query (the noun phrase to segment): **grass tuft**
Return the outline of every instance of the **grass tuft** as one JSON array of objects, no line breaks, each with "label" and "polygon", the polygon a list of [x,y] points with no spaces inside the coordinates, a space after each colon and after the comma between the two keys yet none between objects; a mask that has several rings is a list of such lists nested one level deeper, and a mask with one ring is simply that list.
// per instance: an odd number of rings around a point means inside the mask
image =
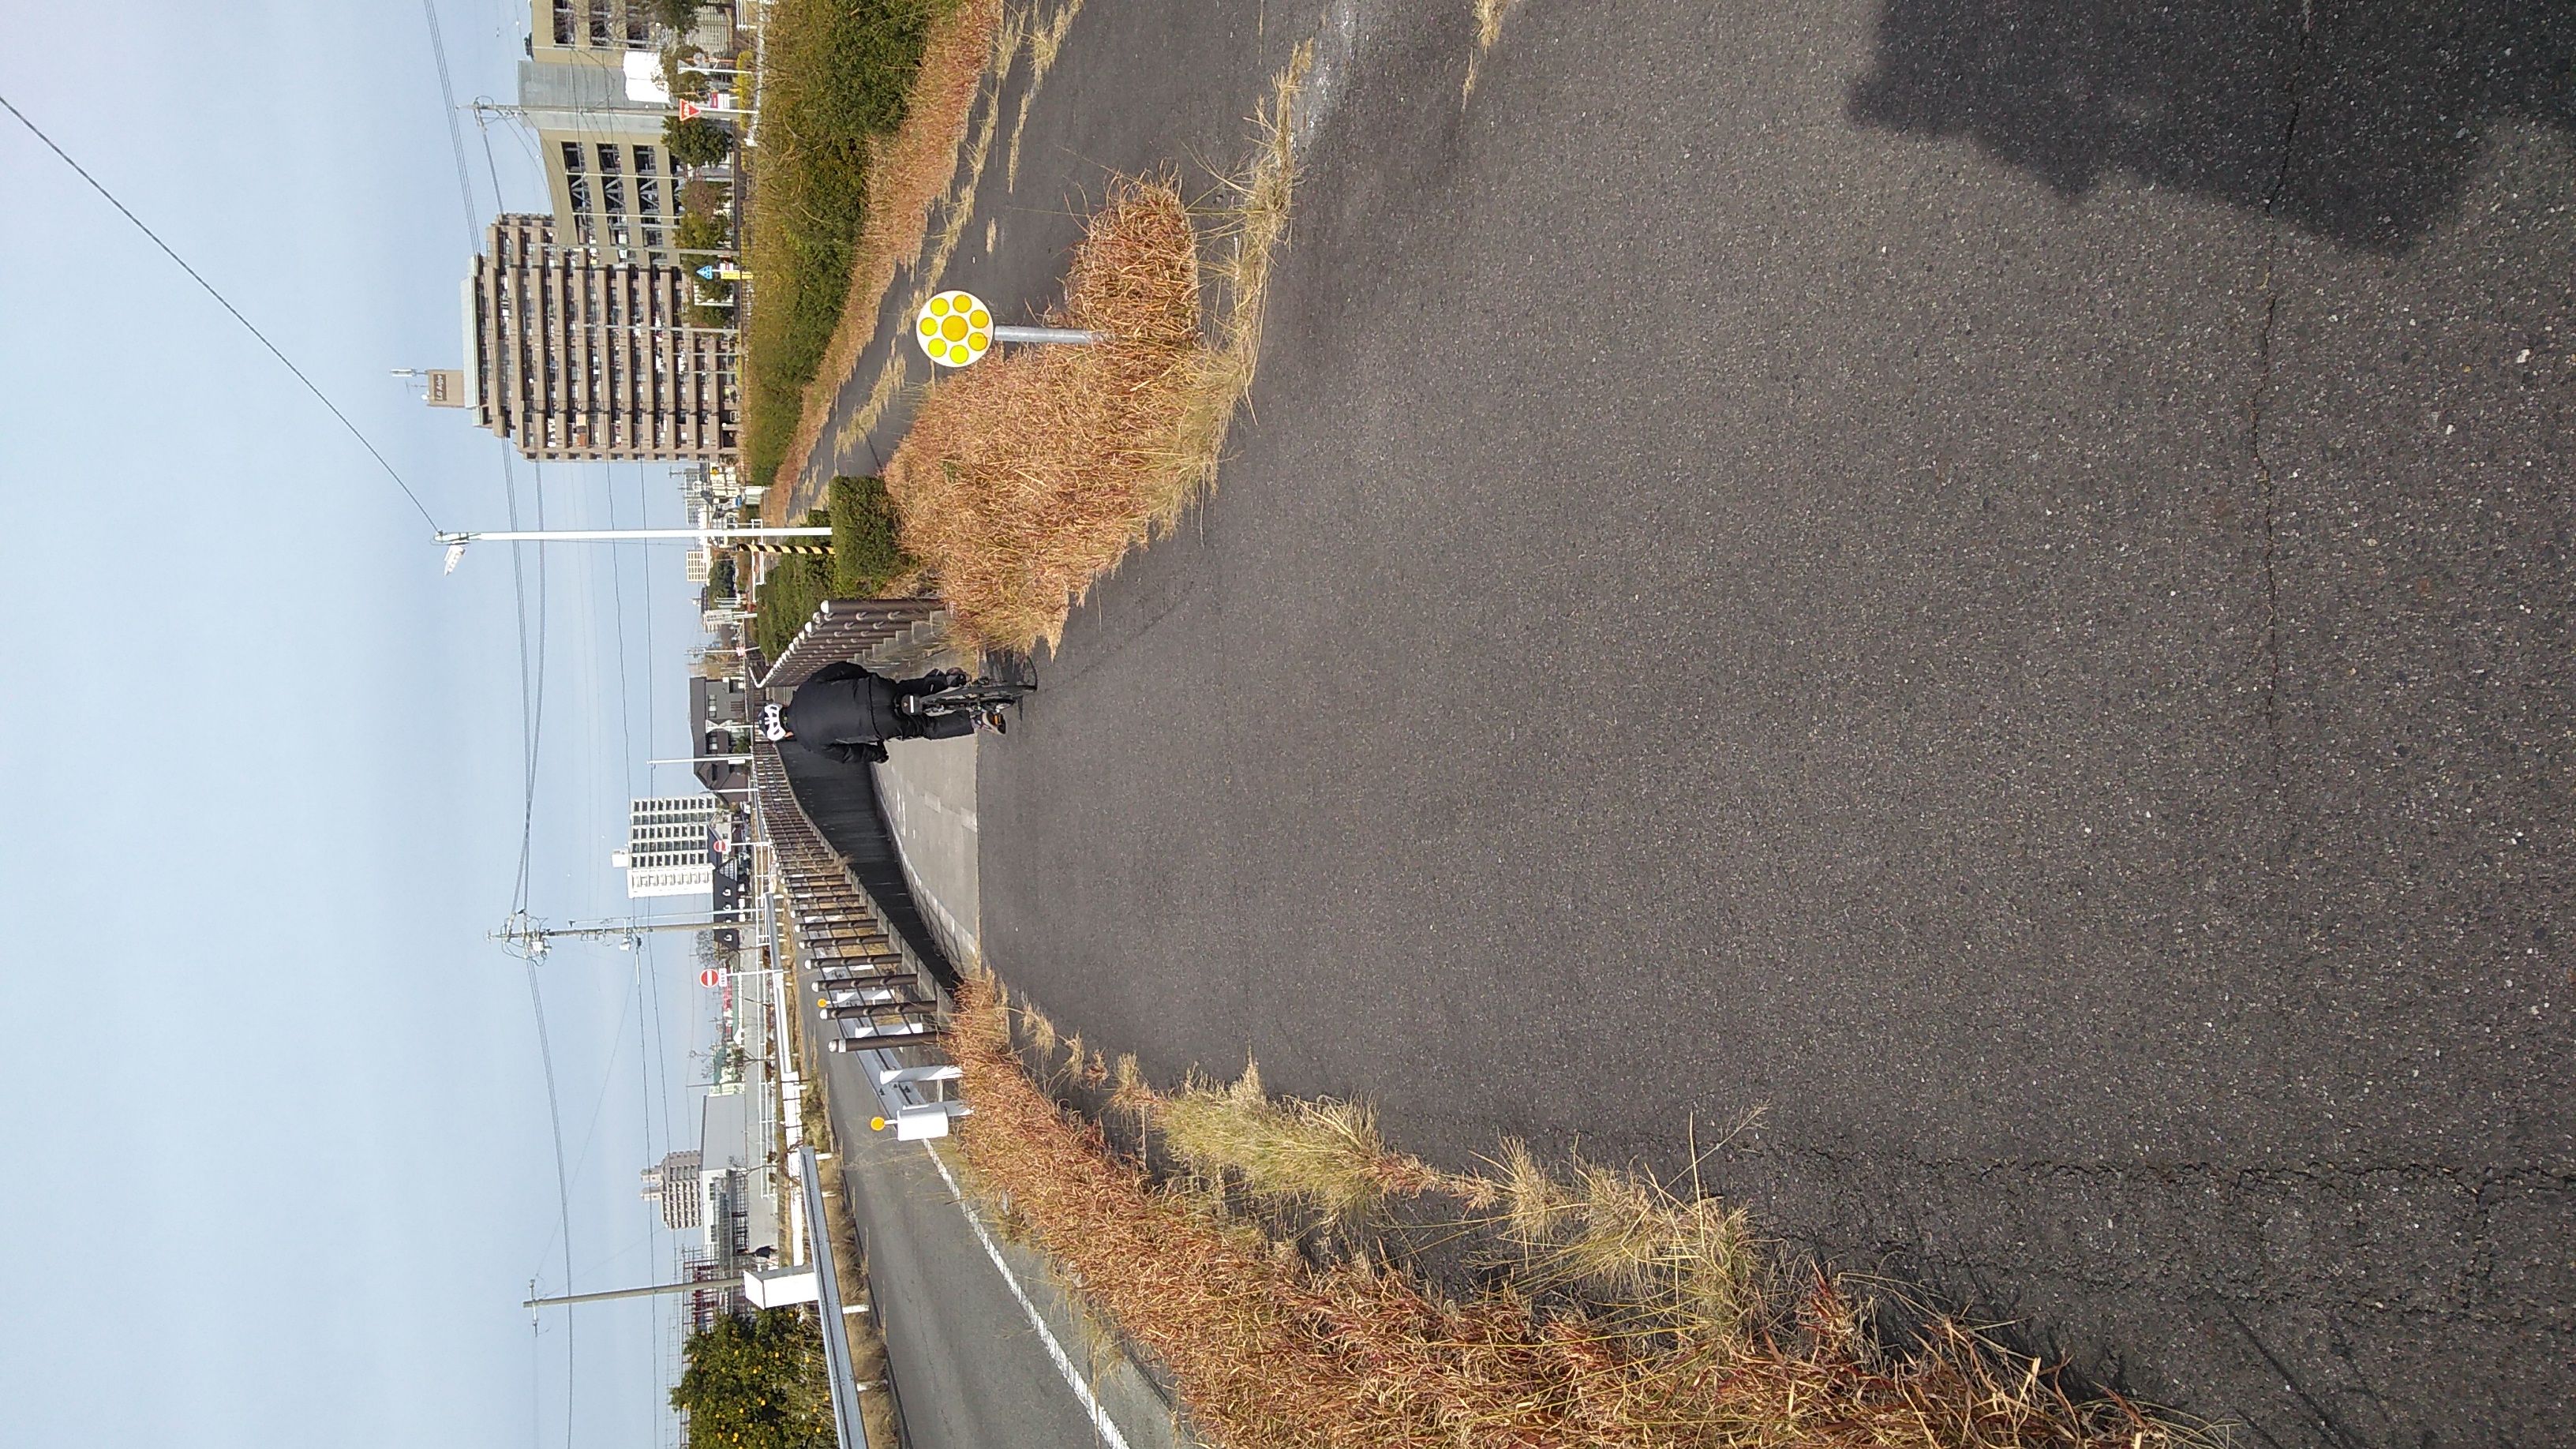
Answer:
[{"label": "grass tuft", "polygon": [[1506,1238],[1521,1252],[1523,1278],[1532,1288],[1576,1291],[1611,1309],[1611,1320],[1641,1333],[1677,1335],[1708,1343],[1734,1343],[1757,1328],[1776,1297],[1769,1279],[1770,1266],[1745,1212],[1708,1195],[1680,1195],[1653,1178],[1577,1160],[1571,1185],[1560,1184],[1529,1159],[1525,1147],[1507,1179]]},{"label": "grass tuft", "polygon": [[1260,1197],[1293,1202],[1346,1222],[1361,1220],[1384,1200],[1391,1185],[1413,1176],[1378,1137],[1372,1112],[1364,1105],[1335,1101],[1274,1102],[1263,1092],[1256,1065],[1248,1063],[1243,1076],[1228,1087],[1195,1079],[1150,1117],[1172,1149],[1197,1172],[1220,1182],[1229,1173]]}]

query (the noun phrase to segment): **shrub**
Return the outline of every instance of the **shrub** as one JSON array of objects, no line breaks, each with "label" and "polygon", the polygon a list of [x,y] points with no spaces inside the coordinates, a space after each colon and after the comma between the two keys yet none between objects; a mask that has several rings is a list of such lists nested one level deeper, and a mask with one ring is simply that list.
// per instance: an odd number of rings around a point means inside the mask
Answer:
[{"label": "shrub", "polygon": [[733,150],[734,138],[731,130],[700,117],[687,119],[672,115],[664,123],[664,143],[675,161],[685,166],[706,166],[722,161]]},{"label": "shrub", "polygon": [[[832,597],[832,563],[828,555],[799,555],[782,558],[760,580],[751,636],[773,664],[823,600]],[[802,520],[805,527],[829,522],[825,510],[813,510]]]},{"label": "shrub", "polygon": [[840,477],[831,482],[827,508],[808,512],[802,526],[829,526],[834,530],[828,553],[791,555],[781,559],[761,580],[752,636],[773,663],[812,615],[817,605],[826,599],[879,597],[919,565],[900,548],[898,521],[880,479]]},{"label": "shrub", "polygon": [[766,61],[760,78],[763,141],[752,174],[751,269],[758,278],[743,319],[745,388],[744,459],[747,483],[770,484],[796,433],[806,383],[813,377],[846,301],[854,246],[864,221],[874,140],[900,124],[932,19],[955,0],[780,0],[768,19]]},{"label": "shrub", "polygon": [[835,597],[876,597],[915,566],[899,542],[899,522],[880,477],[842,477],[832,479],[828,497],[828,516],[832,530],[831,578]]}]

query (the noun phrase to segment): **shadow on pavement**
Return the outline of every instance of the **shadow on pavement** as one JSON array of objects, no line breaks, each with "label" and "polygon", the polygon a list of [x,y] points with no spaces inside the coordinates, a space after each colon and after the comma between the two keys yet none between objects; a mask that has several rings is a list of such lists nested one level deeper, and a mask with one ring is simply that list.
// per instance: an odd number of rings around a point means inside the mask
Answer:
[{"label": "shadow on pavement", "polygon": [[2458,4],[2341,4],[2323,0],[2185,0],[2172,4],[2011,0],[1892,0],[1879,28],[1877,60],[1851,91],[1848,114],[1859,123],[1906,133],[1973,136],[1991,155],[2030,172],[2064,197],[2081,197],[2110,169],[2262,211],[2345,246],[2394,255],[2420,241],[2456,202],[2489,133],[2522,124],[2576,133],[2576,2],[2473,0]]}]

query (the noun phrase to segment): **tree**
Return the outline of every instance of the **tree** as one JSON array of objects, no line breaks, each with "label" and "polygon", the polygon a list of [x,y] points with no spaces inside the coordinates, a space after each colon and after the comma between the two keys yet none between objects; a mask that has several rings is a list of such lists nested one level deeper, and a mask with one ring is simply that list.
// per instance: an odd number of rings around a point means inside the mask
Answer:
[{"label": "tree", "polygon": [[679,193],[679,206],[684,215],[720,217],[730,210],[730,189],[706,178],[692,178],[682,184]]},{"label": "tree", "polygon": [[673,115],[664,122],[664,143],[674,160],[683,165],[692,166],[711,165],[723,160],[733,148],[734,138],[730,130],[700,117],[685,120]]},{"label": "tree", "polygon": [[674,30],[684,33],[694,28],[701,7],[697,0],[652,0],[652,14],[654,19]]},{"label": "tree", "polygon": [[836,1439],[823,1360],[823,1346],[817,1328],[790,1310],[766,1310],[746,1318],[726,1317],[686,1341],[684,1373],[670,1394],[673,1407],[689,1415],[688,1440],[693,1449],[827,1449]]},{"label": "tree", "polygon": [[687,251],[710,251],[729,250],[731,241],[730,227],[722,217],[683,212],[676,229],[676,246]]},{"label": "tree", "polygon": [[709,78],[700,71],[681,69],[688,65],[703,65],[705,59],[703,51],[693,49],[685,50],[677,44],[664,48],[660,54],[661,68],[665,86],[674,97],[694,99],[702,97],[710,90]]}]

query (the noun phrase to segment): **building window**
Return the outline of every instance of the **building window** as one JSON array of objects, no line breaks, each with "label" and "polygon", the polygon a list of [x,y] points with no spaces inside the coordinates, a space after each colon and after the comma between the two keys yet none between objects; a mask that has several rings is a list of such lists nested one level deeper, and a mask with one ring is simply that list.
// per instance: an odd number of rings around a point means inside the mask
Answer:
[{"label": "building window", "polygon": [[[578,175],[567,176],[567,188],[572,210],[576,212],[590,211],[592,207],[588,178]],[[616,184],[611,180],[610,185]]]},{"label": "building window", "polygon": [[603,209],[612,217],[622,216],[626,212],[624,183],[621,177],[609,176],[601,178],[601,187],[603,199]]},{"label": "building window", "polygon": [[565,170],[569,173],[576,173],[585,169],[582,149],[579,143],[567,141],[559,144]]},{"label": "building window", "polygon": [[604,173],[615,174],[621,170],[619,148],[612,144],[602,143],[597,146],[599,164],[598,169]]},{"label": "building window", "polygon": [[655,147],[639,145],[633,148],[633,169],[636,174],[649,176],[657,173]]},{"label": "building window", "polygon": [[574,41],[575,27],[573,0],[553,0],[553,33],[556,46],[570,46]]},{"label": "building window", "polygon": [[660,210],[660,197],[658,181],[646,175],[636,180],[637,210],[646,213],[654,213]]}]

